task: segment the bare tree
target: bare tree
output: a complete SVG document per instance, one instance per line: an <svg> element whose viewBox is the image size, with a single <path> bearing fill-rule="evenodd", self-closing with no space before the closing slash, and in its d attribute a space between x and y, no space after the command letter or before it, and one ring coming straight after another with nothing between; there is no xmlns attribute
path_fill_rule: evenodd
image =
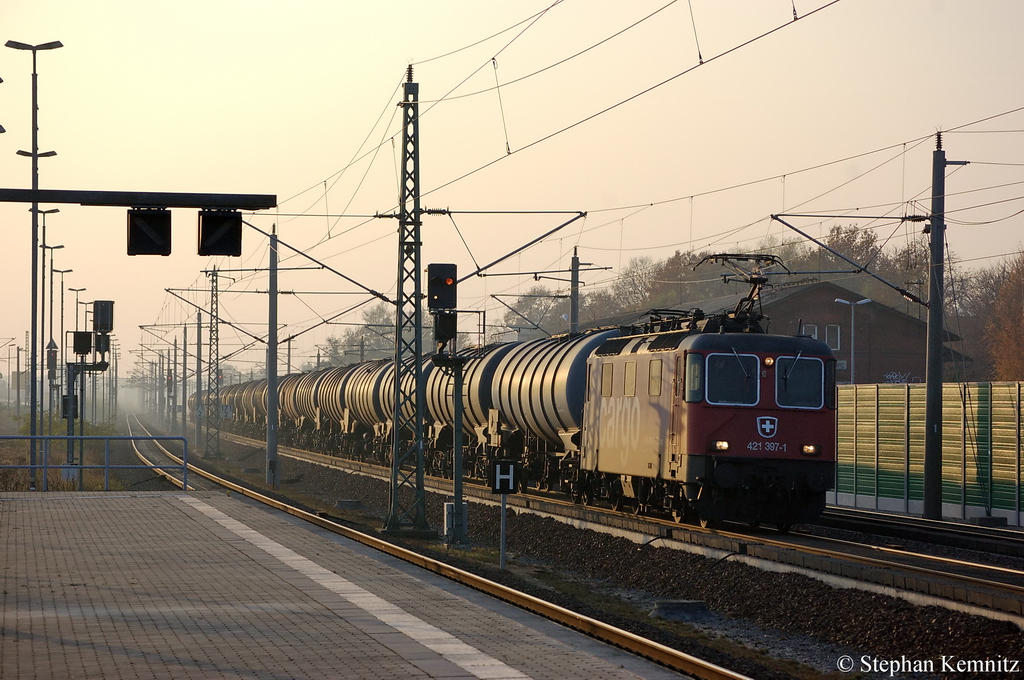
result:
<svg viewBox="0 0 1024 680"><path fill-rule="evenodd" d="M1024 254L1019 254L1014 260L1007 264L1005 278L998 290L998 294L994 301L986 329L986 338L989 350L994 366L994 380L1024 380L1024 334L1021 333L1020 328L1024 306Z"/></svg>
<svg viewBox="0 0 1024 680"><path fill-rule="evenodd" d="M618 278L612 286L612 292L623 309L628 310L640 309L648 306L652 285L658 270L653 259L646 256L631 259Z"/></svg>
<svg viewBox="0 0 1024 680"><path fill-rule="evenodd" d="M385 358L394 354L394 306L383 301L363 311L363 324L345 330L340 337L333 335L327 338L326 356L325 361L333 366L347 365L359 361Z"/></svg>

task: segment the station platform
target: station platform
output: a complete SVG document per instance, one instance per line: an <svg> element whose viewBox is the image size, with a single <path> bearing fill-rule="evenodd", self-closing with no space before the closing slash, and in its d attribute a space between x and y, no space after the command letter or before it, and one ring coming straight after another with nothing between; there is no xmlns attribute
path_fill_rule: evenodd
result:
<svg viewBox="0 0 1024 680"><path fill-rule="evenodd" d="M0 493L0 558L3 605L0 615L0 678L333 678L558 679L679 678L678 674L351 541L241 497L220 492L110 493Z"/></svg>

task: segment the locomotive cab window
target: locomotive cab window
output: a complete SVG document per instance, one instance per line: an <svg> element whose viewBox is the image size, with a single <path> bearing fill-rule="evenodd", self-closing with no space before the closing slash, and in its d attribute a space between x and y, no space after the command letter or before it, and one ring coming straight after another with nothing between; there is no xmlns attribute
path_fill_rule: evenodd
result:
<svg viewBox="0 0 1024 680"><path fill-rule="evenodd" d="M758 356L733 353L731 354L710 354L707 358L707 402L714 404L745 405L756 405L759 400L759 388L760 362Z"/></svg>
<svg viewBox="0 0 1024 680"><path fill-rule="evenodd" d="M686 355L685 378L685 394L684 398L686 402L693 403L702 402L704 395L704 359L703 355L694 352L690 352Z"/></svg>
<svg viewBox="0 0 1024 680"><path fill-rule="evenodd" d="M833 410L837 408L837 391L835 374L836 366L836 361L833 359L827 362L825 366L825 390L826 406Z"/></svg>
<svg viewBox="0 0 1024 680"><path fill-rule="evenodd" d="M776 363L776 400L778 405L785 407L819 409L825 404L825 370L824 363L821 359L797 356L779 357Z"/></svg>

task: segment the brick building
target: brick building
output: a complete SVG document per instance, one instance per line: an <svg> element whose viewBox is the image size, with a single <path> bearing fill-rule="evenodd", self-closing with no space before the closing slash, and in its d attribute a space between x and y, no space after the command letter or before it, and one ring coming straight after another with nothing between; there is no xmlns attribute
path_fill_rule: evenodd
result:
<svg viewBox="0 0 1024 680"><path fill-rule="evenodd" d="M836 379L841 383L852 382L851 377L858 383L902 383L925 382L927 322L875 301L859 304L863 296L828 281L803 286L762 291L762 308L768 320L766 329L770 333L789 335L801 332L825 341L834 351L838 361ZM946 361L966 359L950 348L948 343L960 341L956 335L948 333L944 352ZM837 299L846 300L850 304L836 303Z"/></svg>

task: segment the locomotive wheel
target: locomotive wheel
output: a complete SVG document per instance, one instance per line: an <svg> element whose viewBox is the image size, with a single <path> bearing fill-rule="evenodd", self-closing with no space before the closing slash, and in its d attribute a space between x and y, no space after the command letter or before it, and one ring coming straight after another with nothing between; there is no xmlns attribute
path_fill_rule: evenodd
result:
<svg viewBox="0 0 1024 680"><path fill-rule="evenodd" d="M787 523L785 524L781 524L777 525L777 530L779 533L784 535L789 533L791 529L792 525Z"/></svg>
<svg viewBox="0 0 1024 680"><path fill-rule="evenodd" d="M701 517L699 520L699 524L702 528L709 529L714 529L718 527L718 522L715 520L708 519Z"/></svg>
<svg viewBox="0 0 1024 680"><path fill-rule="evenodd" d="M617 512L622 511L623 505L623 497L621 494L615 496L612 501L612 509Z"/></svg>
<svg viewBox="0 0 1024 680"><path fill-rule="evenodd" d="M678 524L682 524L686 521L687 517L687 513L685 508L673 508L671 511L671 515L674 522Z"/></svg>

